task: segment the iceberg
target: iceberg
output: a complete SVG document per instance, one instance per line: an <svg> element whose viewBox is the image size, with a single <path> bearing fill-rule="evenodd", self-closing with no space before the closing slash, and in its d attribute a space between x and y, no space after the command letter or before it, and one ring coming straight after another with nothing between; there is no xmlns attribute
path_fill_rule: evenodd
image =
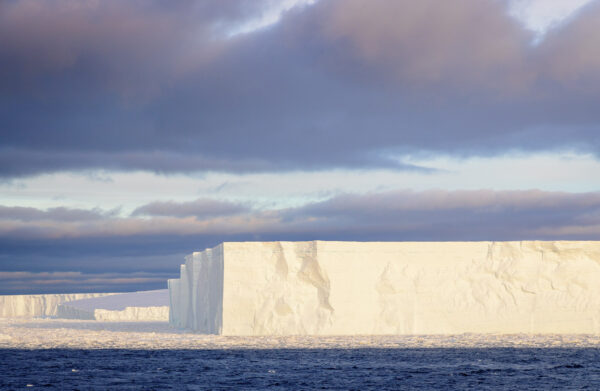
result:
<svg viewBox="0 0 600 391"><path fill-rule="evenodd" d="M0 317L12 318L56 317L58 306L62 303L71 301L112 295L114 293L73 293L71 294L51 294L29 295L4 295L0 296Z"/></svg>
<svg viewBox="0 0 600 391"><path fill-rule="evenodd" d="M169 297L167 289L162 290L144 291L115 294L108 296L89 298L62 303L58 306L56 315L58 318L90 320L107 321L168 321L169 317Z"/></svg>
<svg viewBox="0 0 600 391"><path fill-rule="evenodd" d="M172 326L209 334L234 335L382 335L483 333L572 334L600 334L600 241L440 242L342 242L312 241L307 242L225 242L214 248L189 254L180 269L180 278L168 280L170 306L169 321Z"/></svg>

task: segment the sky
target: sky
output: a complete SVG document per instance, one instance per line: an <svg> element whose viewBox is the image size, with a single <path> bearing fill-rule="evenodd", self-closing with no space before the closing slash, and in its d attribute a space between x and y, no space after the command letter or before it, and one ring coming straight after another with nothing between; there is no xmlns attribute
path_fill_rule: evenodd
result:
<svg viewBox="0 0 600 391"><path fill-rule="evenodd" d="M600 46L600 0L428 0L393 2L383 0L214 0L170 2L159 0L9 0L0 2L0 294L84 292L116 292L166 288L166 279L176 277L184 255L228 241L317 240L404 241L550 240L600 240Z"/></svg>

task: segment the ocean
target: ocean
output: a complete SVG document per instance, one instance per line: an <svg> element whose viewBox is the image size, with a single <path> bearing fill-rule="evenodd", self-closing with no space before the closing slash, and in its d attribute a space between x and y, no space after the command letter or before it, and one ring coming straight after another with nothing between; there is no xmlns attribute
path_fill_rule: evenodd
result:
<svg viewBox="0 0 600 391"><path fill-rule="evenodd" d="M600 348L542 348L495 347L491 348L442 348L258 349L0 349L0 390L34 389L67 390L264 390L412 390L468 389L481 390L514 389L537 390L600 389Z"/></svg>

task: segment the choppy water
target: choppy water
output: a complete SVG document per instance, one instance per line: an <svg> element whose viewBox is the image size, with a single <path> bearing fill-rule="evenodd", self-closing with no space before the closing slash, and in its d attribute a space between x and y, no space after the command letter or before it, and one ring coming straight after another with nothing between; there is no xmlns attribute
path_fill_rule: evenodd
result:
<svg viewBox="0 0 600 391"><path fill-rule="evenodd" d="M415 389L600 389L600 348L468 348L386 349L275 349L169 350L122 350L38 349L34 350L12 349L0 349L0 390L32 388L71 390L125 389L148 390L177 389L185 390L266 389L307 389L370 390Z"/></svg>

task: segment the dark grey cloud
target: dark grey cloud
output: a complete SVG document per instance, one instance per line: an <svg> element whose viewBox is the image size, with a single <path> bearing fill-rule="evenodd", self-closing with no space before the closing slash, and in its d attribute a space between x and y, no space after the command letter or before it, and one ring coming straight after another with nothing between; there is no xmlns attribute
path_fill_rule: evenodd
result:
<svg viewBox="0 0 600 391"><path fill-rule="evenodd" d="M123 151L117 152L83 151L41 151L33 149L24 150L0 147L0 177L26 176L38 173L42 167L44 172L63 171L72 169L99 168L112 171L145 170L163 174L180 172L209 171L220 171L242 173L248 173L270 171L292 171L301 169L318 169L323 168L322 162L307 162L300 167L297 162L291 160L281 161L275 167L268 156L242 156L230 159L214 155L199 155L192 153L168 151ZM374 166L422 172L426 173L436 171L430 168L399 162L385 157L369 156L360 157L348 156L336 161L332 159L328 162L334 167L355 167Z"/></svg>
<svg viewBox="0 0 600 391"><path fill-rule="evenodd" d="M116 273L95 273L67 272L0 272L0 279L3 283L2 290L3 294L41 294L50 292L55 293L100 292L113 292L154 289L166 288L166 279L170 278L170 274L136 272L124 274Z"/></svg>
<svg viewBox="0 0 600 391"><path fill-rule="evenodd" d="M297 208L262 210L253 209L232 211L232 205L219 201L202 200L184 203L169 202L148 204L145 218L112 216L99 219L65 219L58 213L51 221L45 211L24 211L28 219L14 220L14 214L0 214L0 271L15 273L80 272L86 274L116 273L124 279L129 275L144 273L157 280L140 280L113 286L113 290L157 289L165 287L162 280L176 275L184 254L214 246L225 241L319 240L393 241L556 240L600 240L600 193L573 193L530 191L439 191L405 191L359 194L342 194L321 202L313 202ZM0 294L27 291L23 284L9 288L0 276ZM97 285L90 285L85 291L106 291L111 285L105 281ZM213 208L222 210L211 217L202 212ZM44 289L43 283L30 287L38 293ZM203 216L205 219L188 219L189 215Z"/></svg>
<svg viewBox="0 0 600 391"><path fill-rule="evenodd" d="M321 39L331 44L343 45L345 52L341 59L345 62L352 60L392 76L406 88L430 86L434 87L453 86L459 90L454 91L458 96L470 90L519 88L507 85L507 81L522 83L524 78L522 71L532 35L506 14L506 2L494 1L461 0L450 2L427 0L415 2L391 2L383 0L370 1L368 5L358 0L339 2L326 2L317 16ZM335 62L341 65L336 57Z"/></svg>
<svg viewBox="0 0 600 391"><path fill-rule="evenodd" d="M77 92L72 88L96 89L120 92L122 97L136 97L150 93L170 82L189 65L196 65L212 55L208 42L221 31L260 12L267 2L263 0L182 1L175 4L160 0L138 1L84 1L74 4L58 0L50 0L39 2L28 0L5 1L0 4L0 38L2 67L0 74L10 82L2 86L12 92L20 92L22 87L29 87L28 93L38 94L42 98L46 92L62 95ZM62 80L49 80L47 76L63 77L64 70L73 75L71 82L80 85L68 85L58 91L48 91L44 88ZM43 87L39 82L52 84ZM87 91L94 95L98 91Z"/></svg>
<svg viewBox="0 0 600 391"><path fill-rule="evenodd" d="M568 22L551 31L539 45L531 45L533 36L506 14L506 1L480 0L398 2L345 0L321 1L312 6L289 10L276 26L226 39L226 31L260 13L267 2L240 1L186 1L177 3L125 1L79 2L17 0L0 3L0 175L10 177L62 170L97 168L125 170L142 169L164 172L211 170L237 172L356 167L414 168L384 158L393 153L446 153L464 155L491 155L513 150L542 151L566 148L599 154L600 148L600 113L595 106L600 89L598 69L600 58L593 38L600 33L600 2L593 2Z"/></svg>
<svg viewBox="0 0 600 391"><path fill-rule="evenodd" d="M191 202L182 202L178 203L173 201L159 202L154 202L138 207L132 212L132 216L150 216L187 217L195 217L199 220L214 217L237 215L244 213L250 213L251 207L238 203L209 199L199 199Z"/></svg>
<svg viewBox="0 0 600 391"><path fill-rule="evenodd" d="M282 219L291 226L308 224L332 230L339 229L349 230L355 236L362 235L372 239L380 236L389 240L393 238L424 240L507 240L576 238L593 239L600 237L600 193L587 193L577 194L534 190L526 191L494 191L490 190L468 191L449 191L440 190L420 192L399 191L361 195L341 195L322 202L311 204L298 208L282 211Z"/></svg>
<svg viewBox="0 0 600 391"><path fill-rule="evenodd" d="M93 210L89 211L63 208L41 210L33 208L0 207L0 233L4 238L19 241L31 241L55 238L85 239L87 247L95 242L102 243L102 238L118 238L124 245L135 238L161 236L209 236L217 238L235 235L270 234L298 235L313 234L326 236L348 234L348 240L358 240L362 237L398 235L399 240L405 235L423 240L498 240L543 238L556 239L565 234L567 238L579 237L588 239L600 234L600 193L571 193L534 190L503 191L479 190L449 191L445 190L413 191L406 190L363 194L340 194L320 202L312 202L296 208L274 209L256 209L249 205L214 199L200 199L190 202L158 201L141 206L128 217L119 216L113 211ZM122 255L127 254L113 244L108 251L118 251ZM462 228L452 232L457 225Z"/></svg>
<svg viewBox="0 0 600 391"><path fill-rule="evenodd" d="M9 207L0 205L0 220L35 221L39 221L76 222L84 222L94 220L98 220L114 216L119 212L115 210L104 212L98 209L91 210L61 207L50 208L46 210L41 210L37 208L29 207L21 207L17 206Z"/></svg>

